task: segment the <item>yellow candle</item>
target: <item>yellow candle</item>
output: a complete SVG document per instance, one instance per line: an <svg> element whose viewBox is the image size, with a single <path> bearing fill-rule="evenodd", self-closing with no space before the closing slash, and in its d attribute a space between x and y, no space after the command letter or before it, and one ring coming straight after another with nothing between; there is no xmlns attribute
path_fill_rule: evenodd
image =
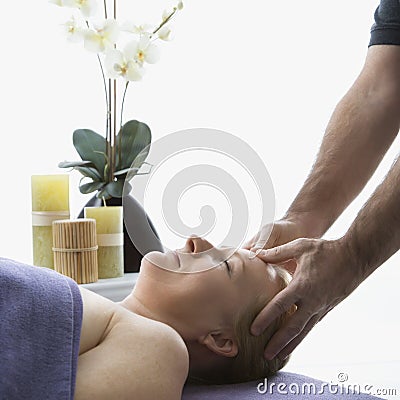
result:
<svg viewBox="0 0 400 400"><path fill-rule="evenodd" d="M45 267L54 269L54 264L52 248L52 221L69 218L69 175L35 175L31 177L32 201L32 219L33 241L33 265Z"/></svg>
<svg viewBox="0 0 400 400"><path fill-rule="evenodd" d="M100 279L113 278L123 276L124 270L123 245L123 207L117 206L109 206L105 207L86 207L84 211L85 218L92 218L96 220L97 239L98 247L98 270Z"/></svg>

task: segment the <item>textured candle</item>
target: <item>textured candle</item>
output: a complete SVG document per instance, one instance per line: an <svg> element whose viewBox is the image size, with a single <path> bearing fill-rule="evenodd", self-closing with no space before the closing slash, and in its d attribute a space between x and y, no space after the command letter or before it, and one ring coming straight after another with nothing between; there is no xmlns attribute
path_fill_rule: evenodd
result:
<svg viewBox="0 0 400 400"><path fill-rule="evenodd" d="M98 249L98 264L99 278L101 279L118 277L123 276L124 270L123 245L123 208L118 206L105 207L86 207L84 211L85 215L85 218L92 218L96 220L96 225Z"/></svg>
<svg viewBox="0 0 400 400"><path fill-rule="evenodd" d="M63 220L53 221L53 240L54 266L56 271L72 278L79 284L96 282L98 277L96 223L95 219L81 219L79 220Z"/></svg>
<svg viewBox="0 0 400 400"><path fill-rule="evenodd" d="M54 264L52 248L52 221L69 218L69 175L35 175L31 177L32 201L32 219L33 241L33 265L54 268Z"/></svg>

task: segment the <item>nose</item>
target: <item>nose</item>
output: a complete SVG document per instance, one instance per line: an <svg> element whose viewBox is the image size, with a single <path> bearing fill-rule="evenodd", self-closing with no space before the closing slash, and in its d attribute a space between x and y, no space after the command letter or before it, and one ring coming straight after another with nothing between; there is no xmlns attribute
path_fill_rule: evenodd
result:
<svg viewBox="0 0 400 400"><path fill-rule="evenodd" d="M193 237L188 238L182 251L186 253L200 253L209 250L213 248L213 245L205 239L198 237L193 236Z"/></svg>

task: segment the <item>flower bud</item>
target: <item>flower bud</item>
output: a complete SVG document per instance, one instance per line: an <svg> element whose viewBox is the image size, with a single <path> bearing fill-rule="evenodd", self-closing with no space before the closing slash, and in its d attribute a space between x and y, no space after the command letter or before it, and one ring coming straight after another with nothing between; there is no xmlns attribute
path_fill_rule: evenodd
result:
<svg viewBox="0 0 400 400"><path fill-rule="evenodd" d="M167 26L163 26L157 33L159 38L162 40L167 41L171 40L171 29Z"/></svg>

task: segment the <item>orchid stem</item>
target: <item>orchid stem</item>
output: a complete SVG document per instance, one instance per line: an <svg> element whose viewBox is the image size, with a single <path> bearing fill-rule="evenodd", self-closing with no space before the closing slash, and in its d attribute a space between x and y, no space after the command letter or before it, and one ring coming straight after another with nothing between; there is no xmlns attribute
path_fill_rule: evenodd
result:
<svg viewBox="0 0 400 400"><path fill-rule="evenodd" d="M100 67L101 75L103 79L104 91L106 99L106 104L107 114L108 112L109 106L108 101L108 97L107 86L106 77L104 73L104 69L99 55L97 53L97 59L99 62ZM108 132L108 118L106 118L106 132ZM89 22L87 21L85 21L88 28L90 28Z"/></svg>
<svg viewBox="0 0 400 400"><path fill-rule="evenodd" d="M169 22L176 12L176 8L174 8L173 12L159 25L157 29L153 31L152 35L156 34L163 26Z"/></svg>
<svg viewBox="0 0 400 400"><path fill-rule="evenodd" d="M127 81L125 87L122 99L121 105L120 124L120 128L119 133L120 131L119 138L118 149L119 149L118 153L120 164L122 160L122 145L121 147L122 139L122 134L123 118L123 114L125 101L127 90L129 85L129 81Z"/></svg>
<svg viewBox="0 0 400 400"><path fill-rule="evenodd" d="M117 111L116 113L117 89L116 81L114 78L113 85L113 131L112 152L112 160L111 164L112 168L112 177L114 180L114 174L116 166L116 136L117 134L116 129L116 125Z"/></svg>
<svg viewBox="0 0 400 400"><path fill-rule="evenodd" d="M116 122L117 114L117 84L115 79L114 78L113 85L113 137L111 149L112 150L111 159L111 174L112 182L114 179L114 175L116 168L116 138L117 134L116 130L117 120ZM116 0L114 0L113 16L116 21L117 15L116 4Z"/></svg>
<svg viewBox="0 0 400 400"><path fill-rule="evenodd" d="M104 9L105 19L109 18L108 17L107 13L107 9L106 0L104 0Z"/></svg>
<svg viewBox="0 0 400 400"><path fill-rule="evenodd" d="M123 115L125 100L126 95L129 84L129 81L127 81L125 87L122 100L121 106L120 123L120 128L122 128L123 122Z"/></svg>
<svg viewBox="0 0 400 400"><path fill-rule="evenodd" d="M109 123L108 116L109 105L108 102L108 96L106 80L103 66L100 58L98 54L97 56L97 60L98 59L101 71L103 82L105 94L106 104L107 113L106 124L106 132L108 132L108 121Z"/></svg>
<svg viewBox="0 0 400 400"><path fill-rule="evenodd" d="M112 99L112 83L110 78L108 81L108 98L109 96L108 105L107 116L108 124L108 128L106 137L107 147L107 154L109 166L108 171L108 182L112 182L113 175L111 165L112 165L112 161L111 157L112 151L111 141L112 135L112 120L111 122L112 116L111 111L112 103L111 105Z"/></svg>

